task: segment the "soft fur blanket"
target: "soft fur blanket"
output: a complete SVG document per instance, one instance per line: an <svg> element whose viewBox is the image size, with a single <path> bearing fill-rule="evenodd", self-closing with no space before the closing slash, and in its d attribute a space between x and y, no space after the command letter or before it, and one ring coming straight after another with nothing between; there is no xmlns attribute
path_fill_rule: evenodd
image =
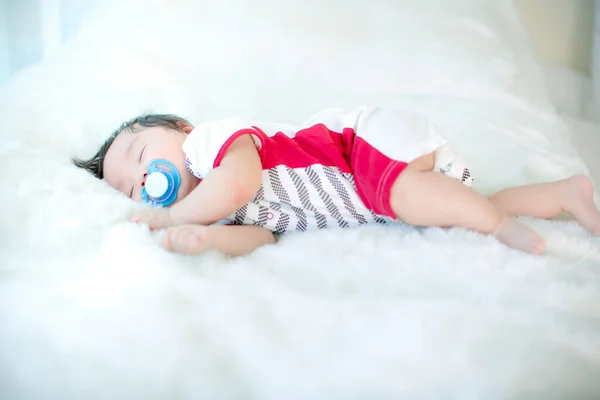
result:
<svg viewBox="0 0 600 400"><path fill-rule="evenodd" d="M524 219L548 240L548 253L538 257L508 249L492 238L461 229L417 229L403 225L292 235L235 261L215 253L191 257L164 252L157 244L157 234L127 222L127 214L138 205L71 165L69 157L89 155L120 122L141 111L175 112L196 121L242 113L295 123L324 107L376 103L420 110L431 116L470 163L477 179L475 188L486 194L508 185L556 179L588 171L570 143L568 130L551 108L510 2L453 1L370 1L368 7L349 7L346 2L297 2L291 6L272 1L210 3L176 0L123 4L87 26L59 55L17 76L0 94L0 199L0 399L223 398L274 399L363 398L592 398L600 396L600 241L572 222Z"/></svg>

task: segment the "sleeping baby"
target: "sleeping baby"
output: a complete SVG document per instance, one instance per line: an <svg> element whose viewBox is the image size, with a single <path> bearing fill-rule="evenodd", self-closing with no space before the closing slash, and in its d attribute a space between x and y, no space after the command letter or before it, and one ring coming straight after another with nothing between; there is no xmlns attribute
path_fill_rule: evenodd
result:
<svg viewBox="0 0 600 400"><path fill-rule="evenodd" d="M123 123L89 160L74 159L76 164L136 201L152 205L131 214L131 221L148 225L152 230L163 229L162 245L172 251L194 254L213 249L234 256L246 254L263 245L275 242L276 236L286 232L355 227L364 224L387 224L400 221L417 226L462 227L493 236L506 245L526 252L539 254L545 250L545 242L533 229L515 220L514 215L550 219L568 211L584 228L600 236L600 215L593 202L593 185L589 179L580 175L554 182L508 188L486 198L471 188L472 178L469 170L449 146L441 132L424 115L393 109L361 107L348 113L338 110L326 110L310 118L300 126L235 119L210 122L193 127L187 120L171 115L144 115Z"/></svg>

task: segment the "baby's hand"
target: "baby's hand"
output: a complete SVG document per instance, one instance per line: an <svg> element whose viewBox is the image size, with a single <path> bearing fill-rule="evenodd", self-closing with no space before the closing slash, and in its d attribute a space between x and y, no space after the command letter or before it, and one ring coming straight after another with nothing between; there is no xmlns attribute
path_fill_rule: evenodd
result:
<svg viewBox="0 0 600 400"><path fill-rule="evenodd" d="M210 248L209 243L209 231L206 226L194 225L180 225L166 229L163 233L163 236L161 244L165 249L179 253L190 254L199 254L205 252Z"/></svg>
<svg viewBox="0 0 600 400"><path fill-rule="evenodd" d="M141 210L134 211L130 217L130 221L135 223L146 224L153 230L165 228L175 225L171 216L170 209L166 208L157 208L159 209Z"/></svg>

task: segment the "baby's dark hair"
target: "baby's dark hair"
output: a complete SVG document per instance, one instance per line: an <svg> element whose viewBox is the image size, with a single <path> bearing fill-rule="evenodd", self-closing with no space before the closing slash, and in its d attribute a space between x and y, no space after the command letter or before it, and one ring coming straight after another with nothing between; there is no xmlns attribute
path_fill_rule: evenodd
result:
<svg viewBox="0 0 600 400"><path fill-rule="evenodd" d="M102 144L100 148L94 156L87 160L76 158L72 159L73 163L78 167L87 171L99 179L103 179L103 165L106 154L117 136L126 131L134 133L139 132L142 128L155 127L159 126L169 128L180 131L182 131L182 125L192 125L186 120L177 116L169 114L146 114L131 119L121 124L121 126L113 132L107 140Z"/></svg>

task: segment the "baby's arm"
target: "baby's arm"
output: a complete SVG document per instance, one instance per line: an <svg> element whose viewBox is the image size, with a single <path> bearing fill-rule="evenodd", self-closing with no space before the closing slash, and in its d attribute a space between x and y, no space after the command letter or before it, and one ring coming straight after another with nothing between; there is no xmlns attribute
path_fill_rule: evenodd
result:
<svg viewBox="0 0 600 400"><path fill-rule="evenodd" d="M251 201L261 186L262 178L262 166L258 151L251 136L246 134L239 137L229 146L218 167L212 170L201 183L185 198L170 208L170 215L174 225L191 224L210 225L228 216Z"/></svg>
<svg viewBox="0 0 600 400"><path fill-rule="evenodd" d="M166 249L180 253L191 254L197 254L205 252L209 250L215 250L234 257L244 255L250 253L260 246L275 243L275 238L271 231L259 226L251 225L214 225L210 226L190 225L182 225L165 229L162 244Z"/></svg>

